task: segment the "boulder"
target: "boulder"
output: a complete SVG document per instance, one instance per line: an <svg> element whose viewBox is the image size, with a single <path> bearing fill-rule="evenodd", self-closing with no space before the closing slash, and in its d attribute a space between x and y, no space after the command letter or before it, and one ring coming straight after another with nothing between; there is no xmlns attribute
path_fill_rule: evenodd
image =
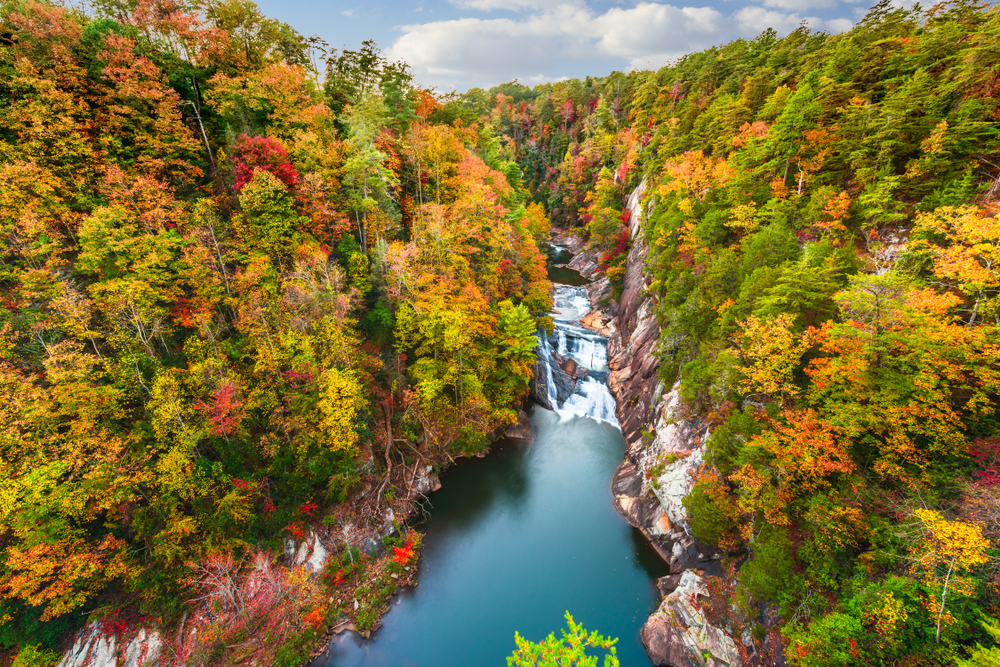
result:
<svg viewBox="0 0 1000 667"><path fill-rule="evenodd" d="M522 410L518 410L517 422L508 428L505 433L506 437L511 439L529 441L533 440L533 433L531 424L528 415Z"/></svg>
<svg viewBox="0 0 1000 667"><path fill-rule="evenodd" d="M411 498L415 498L418 495L426 495L440 489L441 485L439 478L433 471L433 466L427 465L422 471L420 475L416 478L411 486Z"/></svg>
<svg viewBox="0 0 1000 667"><path fill-rule="evenodd" d="M573 269L577 271L586 278L592 280L598 277L600 273L599 263L599 259L596 253L589 251L585 251L575 255L571 261L567 264L567 268Z"/></svg>
<svg viewBox="0 0 1000 667"><path fill-rule="evenodd" d="M578 369L578 364L571 358L558 355L553 355L557 358L559 366L568 376L575 377Z"/></svg>
<svg viewBox="0 0 1000 667"><path fill-rule="evenodd" d="M657 579L656 585L661 596L665 597L674 591L680 583L681 575L670 575Z"/></svg>

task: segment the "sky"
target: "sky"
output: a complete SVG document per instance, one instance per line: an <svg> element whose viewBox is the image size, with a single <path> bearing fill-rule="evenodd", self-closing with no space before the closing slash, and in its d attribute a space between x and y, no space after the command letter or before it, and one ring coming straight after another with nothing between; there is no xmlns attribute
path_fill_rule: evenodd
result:
<svg viewBox="0 0 1000 667"><path fill-rule="evenodd" d="M317 35L334 48L357 48L364 39L374 39L390 59L408 62L417 84L444 92L490 86L516 79L528 86L561 79L604 75L616 70L655 69L680 56L741 37L750 39L771 26L783 36L805 21L813 29L834 33L846 30L866 14L874 0L692 0L694 7L643 0L256 0L264 14L286 22L306 36Z"/></svg>

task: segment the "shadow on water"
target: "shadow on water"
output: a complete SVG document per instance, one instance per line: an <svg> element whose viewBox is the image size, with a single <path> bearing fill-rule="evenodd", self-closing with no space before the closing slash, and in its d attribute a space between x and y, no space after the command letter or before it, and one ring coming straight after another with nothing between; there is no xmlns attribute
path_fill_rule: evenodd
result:
<svg viewBox="0 0 1000 667"><path fill-rule="evenodd" d="M460 460L441 476L442 489L431 497L431 521L437 523L436 530L443 531L465 530L488 518L494 504L502 505L505 512L518 513L523 507L528 495L530 480L526 468L526 458L524 450L528 445L522 441L503 440L493 445L489 458Z"/></svg>
<svg viewBox="0 0 1000 667"><path fill-rule="evenodd" d="M395 666L430 667L501 666L514 649L514 631L536 641L564 626L563 614L568 610L586 627L620 639L617 648L622 665L649 665L638 636L641 625L656 606L655 578L667 574L667 569L637 531L628 526L612 508L610 480L625 451L619 429L584 417L559 414L536 407L530 417L536 436L534 443L503 441L486 458L460 462L444 477L442 490L432 495L432 518L427 525L417 589L405 592L383 620L384 626L369 641L349 632L333 640L329 657L316 660L313 667Z"/></svg>
<svg viewBox="0 0 1000 667"><path fill-rule="evenodd" d="M551 282L560 284L576 286L583 286L588 284L589 280L575 270L570 268L556 265L567 264L573 257L572 253L560 246L554 245L550 245L548 249L548 261L547 266L548 278Z"/></svg>

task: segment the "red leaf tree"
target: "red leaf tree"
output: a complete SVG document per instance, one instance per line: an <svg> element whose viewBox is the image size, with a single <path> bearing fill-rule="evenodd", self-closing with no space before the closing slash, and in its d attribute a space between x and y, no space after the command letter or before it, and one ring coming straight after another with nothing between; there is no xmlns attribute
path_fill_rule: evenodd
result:
<svg viewBox="0 0 1000 667"><path fill-rule="evenodd" d="M287 151L278 140L271 137L259 136L249 136L241 133L235 146L234 155L234 187L238 192L251 180L255 171L259 169L271 172L279 180L291 189L297 184L299 177L289 161Z"/></svg>

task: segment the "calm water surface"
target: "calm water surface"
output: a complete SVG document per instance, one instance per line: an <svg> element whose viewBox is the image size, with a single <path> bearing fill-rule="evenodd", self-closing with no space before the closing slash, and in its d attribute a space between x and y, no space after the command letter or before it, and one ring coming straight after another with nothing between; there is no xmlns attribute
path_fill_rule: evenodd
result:
<svg viewBox="0 0 1000 667"><path fill-rule="evenodd" d="M548 246L548 279L554 283L576 286L582 286L588 284L588 280L576 270L565 267L559 267L554 265L559 264L566 264L573 258L572 254L562 246L554 245Z"/></svg>
<svg viewBox="0 0 1000 667"><path fill-rule="evenodd" d="M638 532L627 525L611 506L610 480L625 451L621 434L614 425L535 407L531 420L537 438L532 444L503 440L486 458L461 461L442 476L443 489L431 496L433 507L420 562L419 587L403 593L370 641L348 632L334 639L328 658L318 658L313 667L443 667L502 666L514 647L514 631L535 641L565 626L563 612L570 611L585 627L618 638L618 654L624 667L650 664L639 639L639 629L658 603L654 578L666 575L668 570Z"/></svg>

